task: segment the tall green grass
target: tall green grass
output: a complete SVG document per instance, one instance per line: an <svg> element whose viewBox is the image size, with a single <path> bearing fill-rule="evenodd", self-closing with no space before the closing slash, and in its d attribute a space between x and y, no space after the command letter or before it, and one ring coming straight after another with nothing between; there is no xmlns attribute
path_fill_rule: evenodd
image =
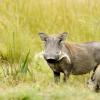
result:
<svg viewBox="0 0 100 100"><path fill-rule="evenodd" d="M29 48L30 50L31 55L31 59L33 58L34 54L42 50L41 44L40 41L38 34L40 32L44 32L48 34L56 34L61 33L65 31L69 33L68 40L71 41L75 42L94 41L99 41L100 33L100 16L99 9L100 1L98 0L74 0L76 1L70 0L48 0L50 1L44 0L36 0L38 1L32 0L1 0L0 3L0 51L4 57L7 57L9 61L11 58L12 60L11 52L13 52L12 50L14 47L14 56L13 58L18 61L21 55L25 55L27 52ZM13 33L14 35L14 42L13 39Z"/></svg>
<svg viewBox="0 0 100 100"><path fill-rule="evenodd" d="M2 92L0 95L0 100L34 100L33 96L34 98L38 100L48 100L62 100L66 99L73 100L74 97L76 97L76 100L80 100L84 99L89 100L94 100L94 98L98 99L99 95L92 93L85 87L83 86L86 86L86 82L89 77L89 75L81 76L71 76L67 84L62 84L62 80L58 87L53 82L53 76L52 72L44 60L40 58L36 58L36 55L43 50L43 46L38 34L40 32L44 32L50 35L56 34L56 35L65 31L69 33L66 42L78 42L96 41L100 41L100 0L0 0L0 91ZM9 87L6 91L4 89L8 87L9 86L14 86L19 84L23 84L25 83L29 84L33 84L33 88L31 89L23 89L24 87L20 89L17 89L13 88L10 93ZM15 92L12 90L16 90ZM2 90L3 87L3 92Z"/></svg>

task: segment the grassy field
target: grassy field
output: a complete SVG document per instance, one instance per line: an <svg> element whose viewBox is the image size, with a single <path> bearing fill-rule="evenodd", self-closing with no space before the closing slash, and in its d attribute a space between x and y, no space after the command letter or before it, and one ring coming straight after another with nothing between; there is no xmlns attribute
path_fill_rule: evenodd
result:
<svg viewBox="0 0 100 100"><path fill-rule="evenodd" d="M0 0L0 100L68 100L74 100L72 99L79 100L95 100L95 99L99 100L100 96L99 94L95 93L87 88L86 83L90 76L89 74L81 76L71 76L67 83L63 85L63 82L59 83L59 85L54 84L53 80L53 76L52 72L44 60L40 57L38 55L43 49L43 44L40 39L38 33L40 32L44 32L51 35L56 34L58 34L64 32L68 32L69 34L67 39L66 42L77 42L96 41L100 41L100 0Z"/></svg>

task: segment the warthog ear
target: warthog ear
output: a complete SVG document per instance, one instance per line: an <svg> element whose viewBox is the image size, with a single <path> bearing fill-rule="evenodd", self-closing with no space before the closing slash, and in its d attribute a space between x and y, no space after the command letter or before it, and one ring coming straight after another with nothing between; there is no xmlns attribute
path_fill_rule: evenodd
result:
<svg viewBox="0 0 100 100"><path fill-rule="evenodd" d="M45 40L49 37L44 33L39 33L40 37L42 41L47 41Z"/></svg>
<svg viewBox="0 0 100 100"><path fill-rule="evenodd" d="M66 38L68 33L66 32L65 31L64 33L60 34L61 35L57 37L62 41L64 41Z"/></svg>

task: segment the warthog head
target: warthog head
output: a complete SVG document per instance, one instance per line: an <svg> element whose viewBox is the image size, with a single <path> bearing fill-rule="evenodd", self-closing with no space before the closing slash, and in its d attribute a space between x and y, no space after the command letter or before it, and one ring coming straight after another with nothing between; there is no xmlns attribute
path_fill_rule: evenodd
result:
<svg viewBox="0 0 100 100"><path fill-rule="evenodd" d="M47 62L51 63L55 63L59 61L62 57L61 58L62 54L62 51L63 41L66 39L67 33L65 32L63 33L58 36L53 37L49 36L48 36L44 33L39 33L41 40L44 41L45 45L44 58L45 58Z"/></svg>

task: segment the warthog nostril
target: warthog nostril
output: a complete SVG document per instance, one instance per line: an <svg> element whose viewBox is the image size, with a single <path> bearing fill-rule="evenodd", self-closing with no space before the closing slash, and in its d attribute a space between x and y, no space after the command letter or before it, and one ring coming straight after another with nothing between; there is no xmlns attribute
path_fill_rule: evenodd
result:
<svg viewBox="0 0 100 100"><path fill-rule="evenodd" d="M56 63L58 61L55 59L47 59L47 62L52 63Z"/></svg>

